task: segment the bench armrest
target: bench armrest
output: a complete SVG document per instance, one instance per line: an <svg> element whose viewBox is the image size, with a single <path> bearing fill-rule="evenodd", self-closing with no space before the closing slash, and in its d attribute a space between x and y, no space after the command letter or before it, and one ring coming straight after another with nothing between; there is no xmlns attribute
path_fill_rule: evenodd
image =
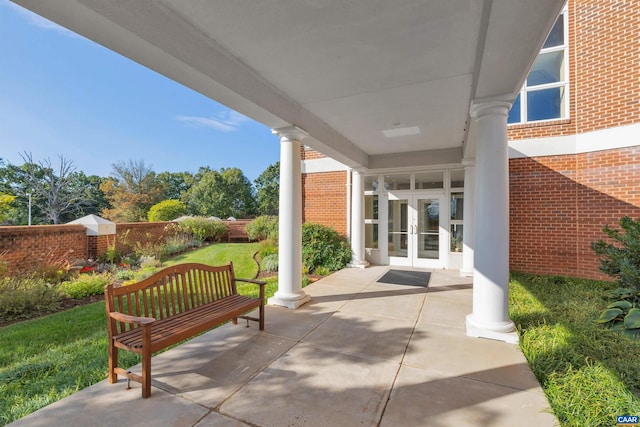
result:
<svg viewBox="0 0 640 427"><path fill-rule="evenodd" d="M141 317L133 316L125 314L118 312L109 312L109 316L114 319L118 321L139 325L147 325L152 323L156 321L156 318L146 317Z"/></svg>
<svg viewBox="0 0 640 427"><path fill-rule="evenodd" d="M262 287L266 285L266 281L257 280L253 279L241 279L237 278L234 280L238 281L256 284L261 286Z"/></svg>

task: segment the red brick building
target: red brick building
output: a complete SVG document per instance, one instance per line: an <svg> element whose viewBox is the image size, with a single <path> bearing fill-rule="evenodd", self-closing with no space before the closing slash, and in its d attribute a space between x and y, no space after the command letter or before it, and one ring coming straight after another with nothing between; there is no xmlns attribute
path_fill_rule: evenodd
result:
<svg viewBox="0 0 640 427"><path fill-rule="evenodd" d="M606 278L598 269L598 262L590 248L590 243L602 237L603 224L615 225L621 216L640 217L640 37L640 2L624 2L593 0L570 0L552 30L509 116L509 262L512 271L594 278ZM425 196L440 204L439 233L424 236L431 239L421 250L446 252L435 255L439 261L425 264L439 267L462 268L460 233L465 227L460 212L464 195L464 163L365 172L365 244L367 261L378 264L421 265L408 259L407 235L411 233L409 222L393 223L394 214L405 214L412 198ZM305 150L303 154L303 220L329 225L349 236L351 216L351 190L352 174L349 168L313 150ZM446 244L437 244L443 233Z"/></svg>

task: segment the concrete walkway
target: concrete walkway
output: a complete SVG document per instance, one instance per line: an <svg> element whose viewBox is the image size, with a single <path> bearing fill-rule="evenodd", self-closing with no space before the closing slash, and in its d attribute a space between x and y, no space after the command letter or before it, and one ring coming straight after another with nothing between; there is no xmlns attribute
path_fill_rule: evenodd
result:
<svg viewBox="0 0 640 427"><path fill-rule="evenodd" d="M390 267L342 270L305 288L313 300L296 311L267 306L265 332L258 332L256 326L225 325L153 358L152 373L154 384L150 398L142 400L138 383L126 391L126 381L111 385L104 381L81 391L15 422L11 426L134 426L151 425L174 426L456 426L552 426L558 424L540 387L518 347L506 343L470 338L465 335L465 315L471 312L471 280L457 276L457 271L434 270L428 288L386 284L376 282Z"/></svg>

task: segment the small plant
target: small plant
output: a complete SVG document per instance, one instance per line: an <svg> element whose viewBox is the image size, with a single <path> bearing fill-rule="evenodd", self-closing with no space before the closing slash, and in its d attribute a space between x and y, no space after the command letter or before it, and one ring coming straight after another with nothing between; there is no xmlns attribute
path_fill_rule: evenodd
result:
<svg viewBox="0 0 640 427"><path fill-rule="evenodd" d="M133 279L135 277L135 273L133 270L129 269L122 269L117 271L116 272L114 276L114 277L118 280L124 281Z"/></svg>
<svg viewBox="0 0 640 427"><path fill-rule="evenodd" d="M278 254L270 254L262 259L261 266L262 269L266 271L278 271L279 260L278 259Z"/></svg>
<svg viewBox="0 0 640 427"><path fill-rule="evenodd" d="M34 272L38 276L43 278L50 283L59 283L65 280L69 277L72 266L69 260L69 255L73 253L73 250L68 250L61 254L60 255L61 250L59 249L50 249L35 260Z"/></svg>
<svg viewBox="0 0 640 427"><path fill-rule="evenodd" d="M349 244L346 239L330 227L312 223L305 223L302 227L302 260L309 273L314 273L318 267L323 267L331 271L335 271L345 267L352 257L352 252Z"/></svg>
<svg viewBox="0 0 640 427"><path fill-rule="evenodd" d="M609 242L602 240L592 243L592 249L600 258L600 270L619 281L620 287L610 294L609 298L613 300L601 314L596 321L605 324L613 330L623 332L628 336L634 338L640 338L640 218L635 220L625 216L619 220L620 229L612 228L606 224L602 231L608 236Z"/></svg>
<svg viewBox="0 0 640 427"><path fill-rule="evenodd" d="M279 225L277 216L264 215L257 218L252 221L246 226L246 230L249 240L256 241L260 241L269 239L277 241L278 239L278 233Z"/></svg>
<svg viewBox="0 0 640 427"><path fill-rule="evenodd" d="M199 217L194 217L185 219L179 222L178 226L180 231L187 234L193 238L202 241L220 241L227 231L227 226L221 220L209 219L201 216Z"/></svg>
<svg viewBox="0 0 640 427"><path fill-rule="evenodd" d="M116 264L120 262L122 258L122 255L116 246L115 239L113 243L109 243L106 250L102 253L98 255L97 260L98 262L105 263Z"/></svg>
<svg viewBox="0 0 640 427"><path fill-rule="evenodd" d="M107 273L103 273L101 274L81 274L73 280L67 281L60 284L59 289L63 294L69 298L76 299L81 299L90 296L103 294L105 285L110 283L111 279L111 275Z"/></svg>
<svg viewBox="0 0 640 427"><path fill-rule="evenodd" d="M317 268L316 266L314 273L317 275L322 276L326 276L332 273L331 272L327 267L322 266L318 266Z"/></svg>

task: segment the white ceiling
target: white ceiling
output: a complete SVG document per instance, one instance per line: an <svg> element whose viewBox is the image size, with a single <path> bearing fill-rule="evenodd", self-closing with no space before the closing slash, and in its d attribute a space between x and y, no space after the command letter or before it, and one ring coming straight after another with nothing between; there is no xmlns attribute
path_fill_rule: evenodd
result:
<svg viewBox="0 0 640 427"><path fill-rule="evenodd" d="M272 128L296 125L311 134L303 142L350 166L361 168L379 168L437 161L460 161L466 148L470 105L475 100L490 98L513 99L565 0L226 0L58 0L50 3L39 0L14 0L21 5L188 86ZM381 132L388 129L418 127L421 133L388 138Z"/></svg>

